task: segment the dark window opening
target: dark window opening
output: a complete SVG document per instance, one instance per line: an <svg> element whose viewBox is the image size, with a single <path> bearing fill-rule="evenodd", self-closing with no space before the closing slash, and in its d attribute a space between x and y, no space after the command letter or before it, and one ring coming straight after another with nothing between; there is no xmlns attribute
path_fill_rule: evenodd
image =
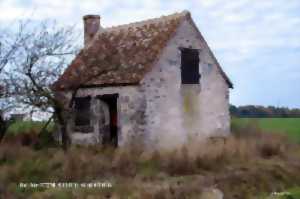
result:
<svg viewBox="0 0 300 199"><path fill-rule="evenodd" d="M75 126L86 126L90 125L90 111L91 101L91 97L77 97L79 98L75 98Z"/></svg>
<svg viewBox="0 0 300 199"><path fill-rule="evenodd" d="M109 123L108 127L103 126L102 128L103 123L101 120L100 123L100 132L98 132L103 134L102 138L103 136L102 144L104 145L108 145L116 147L118 146L118 115L117 102L118 94L105 94L107 95L102 95L97 97L104 103L103 105L107 106L109 113L108 117Z"/></svg>
<svg viewBox="0 0 300 199"><path fill-rule="evenodd" d="M199 52L197 49L181 48L181 78L182 84L199 84L200 75L199 72Z"/></svg>

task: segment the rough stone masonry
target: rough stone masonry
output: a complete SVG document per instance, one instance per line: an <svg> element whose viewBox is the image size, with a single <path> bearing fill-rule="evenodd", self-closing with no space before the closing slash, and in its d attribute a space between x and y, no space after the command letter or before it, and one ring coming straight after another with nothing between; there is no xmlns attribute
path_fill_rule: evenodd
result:
<svg viewBox="0 0 300 199"><path fill-rule="evenodd" d="M96 15L85 16L85 46L54 85L56 91L70 98L72 91L72 86L78 82L82 76L88 74L91 78L81 84L75 99L75 108L79 111L68 121L68 127L72 143L85 144L112 144L116 146L121 146L134 140L141 142L150 148L174 148L193 140L203 140L209 137L227 136L230 132L229 97L229 89L234 87L220 66L200 32L196 26L188 10L183 12L144 21L108 28L100 27L100 17ZM99 75L93 75L100 71ZM85 103L82 99L86 99Z"/></svg>

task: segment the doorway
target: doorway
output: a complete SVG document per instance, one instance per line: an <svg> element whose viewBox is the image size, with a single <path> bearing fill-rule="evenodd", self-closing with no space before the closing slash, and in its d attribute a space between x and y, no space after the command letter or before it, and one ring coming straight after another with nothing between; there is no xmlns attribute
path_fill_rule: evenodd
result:
<svg viewBox="0 0 300 199"><path fill-rule="evenodd" d="M102 143L105 146L112 146L117 147L118 145L118 113L117 104L118 94L104 94L106 95L97 96L100 101L100 108L99 113L100 111L99 126L99 136L101 137Z"/></svg>

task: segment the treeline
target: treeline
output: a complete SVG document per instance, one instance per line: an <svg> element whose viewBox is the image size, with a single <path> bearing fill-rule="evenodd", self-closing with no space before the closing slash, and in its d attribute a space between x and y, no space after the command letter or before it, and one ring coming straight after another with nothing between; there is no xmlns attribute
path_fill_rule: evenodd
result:
<svg viewBox="0 0 300 199"><path fill-rule="evenodd" d="M296 117L300 117L300 109L292 109L284 107L280 107L268 106L269 107L250 105L242 106L238 106L230 105L230 112L232 116L241 117L259 117L264 118L275 117L292 118Z"/></svg>

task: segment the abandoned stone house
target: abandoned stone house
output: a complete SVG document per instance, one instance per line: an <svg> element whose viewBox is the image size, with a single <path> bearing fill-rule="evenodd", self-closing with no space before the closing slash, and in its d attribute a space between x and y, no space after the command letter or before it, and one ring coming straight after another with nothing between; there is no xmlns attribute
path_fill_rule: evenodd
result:
<svg viewBox="0 0 300 199"><path fill-rule="evenodd" d="M231 82L224 72L195 24L188 11L182 12L134 23L107 28L103 28L100 23L100 15L90 15L84 16L84 47L54 85L55 90L70 99L75 84L79 87L76 94L74 106L75 114L69 119L67 127L70 131L72 143L87 144L112 144L116 146L123 145L135 137L143 138L147 147L174 147L185 143L190 139L202 139L212 136L227 136L230 132L229 97L229 89L233 87Z"/></svg>

